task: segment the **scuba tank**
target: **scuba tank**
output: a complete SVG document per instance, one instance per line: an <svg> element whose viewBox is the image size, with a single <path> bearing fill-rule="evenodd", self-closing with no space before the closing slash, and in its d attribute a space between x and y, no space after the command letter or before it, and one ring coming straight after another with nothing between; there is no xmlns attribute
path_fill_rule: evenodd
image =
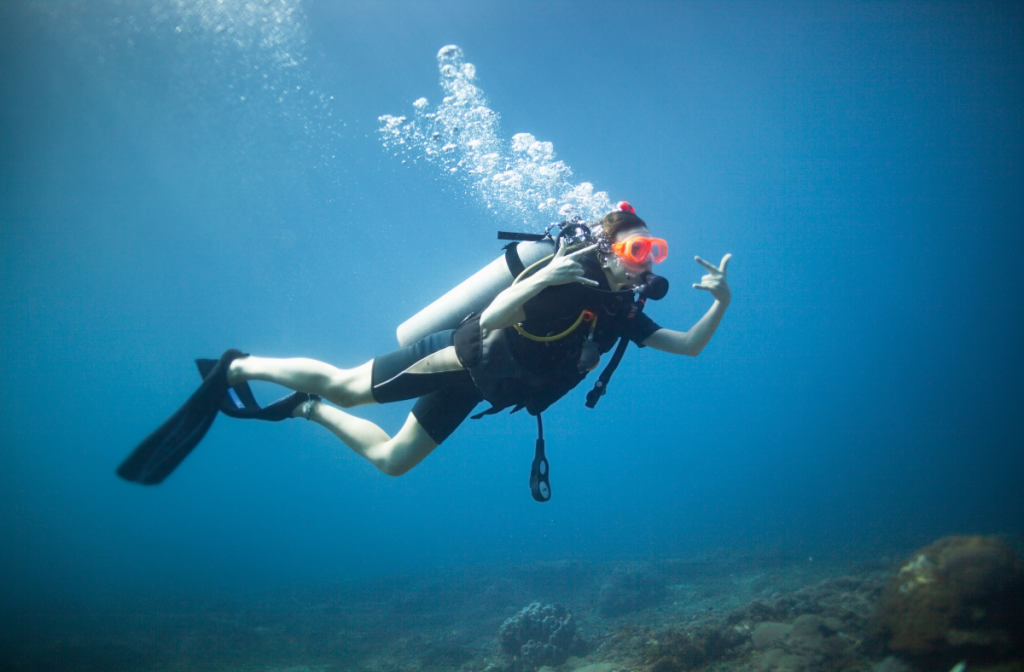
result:
<svg viewBox="0 0 1024 672"><path fill-rule="evenodd" d="M397 341L402 348L408 346L435 332L457 328L470 313L482 313L499 293L511 286L514 280L524 269L553 254L555 248L554 241L548 234L522 234L499 232L499 239L517 241L506 246L504 254L455 287L400 325L397 330Z"/></svg>
<svg viewBox="0 0 1024 672"><path fill-rule="evenodd" d="M400 347L407 347L435 332L457 328L470 314L481 314L500 293L511 286L528 268L533 269L552 255L562 242L577 248L593 243L596 239L587 225L581 219L571 219L548 227L544 234L534 234L498 231L498 239L514 241L504 247L505 253L401 324L396 333ZM661 299L667 292L668 285L665 279L648 272L635 291L655 300ZM559 228L559 236L553 237L550 233L555 226Z"/></svg>

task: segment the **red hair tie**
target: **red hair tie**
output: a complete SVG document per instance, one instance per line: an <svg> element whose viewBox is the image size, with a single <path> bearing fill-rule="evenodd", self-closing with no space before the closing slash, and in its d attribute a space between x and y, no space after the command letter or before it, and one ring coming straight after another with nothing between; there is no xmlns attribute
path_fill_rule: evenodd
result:
<svg viewBox="0 0 1024 672"><path fill-rule="evenodd" d="M623 201L618 203L618 210L621 211L627 212L631 214L635 214L635 210L631 204L625 201Z"/></svg>

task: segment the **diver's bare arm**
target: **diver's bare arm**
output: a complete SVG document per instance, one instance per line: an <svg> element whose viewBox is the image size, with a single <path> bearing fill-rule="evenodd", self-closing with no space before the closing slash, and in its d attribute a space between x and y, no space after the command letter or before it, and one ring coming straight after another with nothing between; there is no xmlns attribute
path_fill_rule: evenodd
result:
<svg viewBox="0 0 1024 672"><path fill-rule="evenodd" d="M725 311L725 305L716 300L710 310L687 332L680 332L664 328L657 330L643 342L644 345L661 351L677 354L692 356L697 356L709 341L717 328Z"/></svg>
<svg viewBox="0 0 1024 672"><path fill-rule="evenodd" d="M598 286L597 282L584 277L584 271L577 259L595 249L595 245L566 255L561 247L549 264L530 277L513 285L499 294L482 313L480 323L482 328L489 330L501 329L525 321L524 304L548 286L577 282Z"/></svg>
<svg viewBox="0 0 1024 672"><path fill-rule="evenodd" d="M686 333L662 328L655 332L644 341L644 345L661 351L691 356L697 356L707 344L715 332L731 300L731 291L726 281L726 268L731 255L727 254L722 260L720 267L716 267L698 257L696 259L708 272L699 284L694 284L693 288L711 292L716 300L706 314Z"/></svg>
<svg viewBox="0 0 1024 672"><path fill-rule="evenodd" d="M484 311L481 315L480 327L491 330L501 329L523 321L526 317L522 305L547 286L543 281L543 277L533 276L508 288L500 293Z"/></svg>

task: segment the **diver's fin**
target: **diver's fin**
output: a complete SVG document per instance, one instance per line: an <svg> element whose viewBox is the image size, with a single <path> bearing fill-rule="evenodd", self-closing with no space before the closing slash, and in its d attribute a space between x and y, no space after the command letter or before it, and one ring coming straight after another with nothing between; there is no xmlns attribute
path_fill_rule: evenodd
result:
<svg viewBox="0 0 1024 672"><path fill-rule="evenodd" d="M229 416L240 419L259 419L271 421L280 421L291 417L295 407L309 399L309 394L296 392L284 397L264 408L260 406L247 382L243 382L234 386L228 387L220 402L220 411ZM196 364L201 375L204 379L208 378L218 363L218 360L206 359L197 359Z"/></svg>
<svg viewBox="0 0 1024 672"><path fill-rule="evenodd" d="M179 465L202 439L215 419L227 390L227 369L235 358L246 356L242 352L233 349L225 352L209 371L202 384L172 416L138 445L117 469L117 474L126 480L147 485L159 484Z"/></svg>
<svg viewBox="0 0 1024 672"><path fill-rule="evenodd" d="M242 383L232 387L228 387L227 391L220 401L220 410L230 417L241 411L260 408L248 384ZM206 380L219 362L214 359L197 359L196 364L202 378Z"/></svg>

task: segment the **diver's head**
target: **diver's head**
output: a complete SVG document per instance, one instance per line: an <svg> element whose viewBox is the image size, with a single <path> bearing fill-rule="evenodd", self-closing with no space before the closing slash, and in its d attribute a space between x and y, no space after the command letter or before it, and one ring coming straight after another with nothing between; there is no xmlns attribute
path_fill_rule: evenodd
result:
<svg viewBox="0 0 1024 672"><path fill-rule="evenodd" d="M640 228L646 230L647 226L645 222L635 214L635 209L628 203L624 201L619 204L617 209L607 214L597 225L600 230L600 236L610 245L615 242L620 242L616 239L620 232Z"/></svg>
<svg viewBox="0 0 1024 672"><path fill-rule="evenodd" d="M645 222L635 214L635 210L627 202L621 202L618 209L606 215L598 224L603 244L600 258L608 280L613 289L622 289L639 285L643 276L651 271L654 263L662 261L667 255L667 245L664 240L652 238Z"/></svg>

